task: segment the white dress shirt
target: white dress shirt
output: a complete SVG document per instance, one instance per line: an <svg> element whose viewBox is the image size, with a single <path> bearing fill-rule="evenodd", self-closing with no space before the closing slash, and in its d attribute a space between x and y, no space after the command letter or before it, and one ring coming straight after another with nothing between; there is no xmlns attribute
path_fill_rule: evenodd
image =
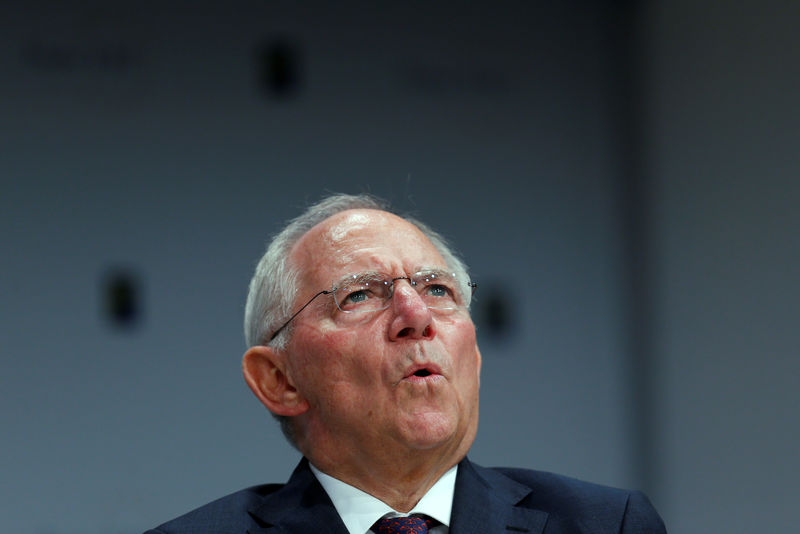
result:
<svg viewBox="0 0 800 534"><path fill-rule="evenodd" d="M371 526L378 520L385 516L389 517L406 516L414 514L425 514L441 523L429 530L430 534L448 534L457 469L457 465L448 470L429 490L409 513L399 513L382 501L363 491L326 474L309 464L312 471L326 491L350 534L371 534Z"/></svg>

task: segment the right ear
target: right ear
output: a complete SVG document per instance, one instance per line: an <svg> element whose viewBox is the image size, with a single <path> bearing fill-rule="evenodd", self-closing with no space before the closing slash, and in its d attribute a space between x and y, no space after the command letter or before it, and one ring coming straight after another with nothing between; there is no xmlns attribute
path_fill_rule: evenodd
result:
<svg viewBox="0 0 800 534"><path fill-rule="evenodd" d="M254 346L247 350L243 356L242 365L245 380L252 391L267 408L276 415L293 416L301 414L308 410L309 405L296 388L286 371L286 353L267 346Z"/></svg>

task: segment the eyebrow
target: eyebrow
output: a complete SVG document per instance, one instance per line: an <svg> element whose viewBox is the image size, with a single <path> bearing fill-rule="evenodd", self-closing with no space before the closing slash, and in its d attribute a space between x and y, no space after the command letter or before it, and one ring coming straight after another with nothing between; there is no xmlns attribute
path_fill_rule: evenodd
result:
<svg viewBox="0 0 800 534"><path fill-rule="evenodd" d="M378 280L384 280L398 278L397 276L375 270L349 274L341 278L332 285L332 289L338 289L354 282L360 282ZM428 275L445 275L455 277L455 273L447 269L439 267L417 267L410 275L420 273ZM408 276L410 273L403 273L403 276Z"/></svg>
<svg viewBox="0 0 800 534"><path fill-rule="evenodd" d="M376 271L364 271L366 272L355 273L344 276L332 285L332 289L337 289L354 282L359 282L385 279L390 277L390 275Z"/></svg>
<svg viewBox="0 0 800 534"><path fill-rule="evenodd" d="M446 275L451 276L455 278L455 273L450 270L438 267L432 268L422 268L415 270L415 273L421 273L433 275Z"/></svg>

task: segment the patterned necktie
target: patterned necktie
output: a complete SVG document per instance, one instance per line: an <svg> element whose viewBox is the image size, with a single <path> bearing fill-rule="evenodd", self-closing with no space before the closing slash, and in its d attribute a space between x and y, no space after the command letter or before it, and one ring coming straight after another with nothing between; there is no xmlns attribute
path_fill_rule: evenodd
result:
<svg viewBox="0 0 800 534"><path fill-rule="evenodd" d="M390 518L386 517L381 519L374 524L371 530L376 534L425 534L429 532L429 528L435 525L436 521L430 518L418 516L410 516L408 517L396 517Z"/></svg>

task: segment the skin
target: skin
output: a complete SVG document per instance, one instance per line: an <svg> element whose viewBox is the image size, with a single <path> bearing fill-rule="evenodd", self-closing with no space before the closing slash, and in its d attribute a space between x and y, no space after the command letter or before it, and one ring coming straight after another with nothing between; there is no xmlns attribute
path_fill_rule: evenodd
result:
<svg viewBox="0 0 800 534"><path fill-rule="evenodd" d="M318 469L375 496L400 512L408 512L445 472L464 457L473 442L477 428L481 358L471 317L465 309L445 314L430 311L407 281L399 280L389 307L366 317L340 313L330 296L321 296L295 319L294 330L285 351L263 346L251 347L242 358L245 380L260 400L274 413L292 416L299 449ZM374 210L349 210L333 216L311 229L295 246L289 260L301 273L295 307L301 306L317 292L348 274L372 270L402 277L424 268L446 268L446 263L427 238L415 226L390 213ZM419 367L432 372L424 377L412 375Z"/></svg>

